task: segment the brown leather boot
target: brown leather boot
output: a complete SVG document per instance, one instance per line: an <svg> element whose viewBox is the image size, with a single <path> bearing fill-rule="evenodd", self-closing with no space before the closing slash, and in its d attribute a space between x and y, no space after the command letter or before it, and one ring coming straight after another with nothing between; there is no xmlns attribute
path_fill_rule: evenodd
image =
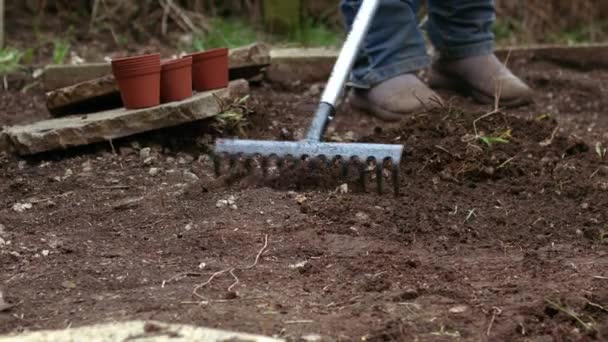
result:
<svg viewBox="0 0 608 342"><path fill-rule="evenodd" d="M442 103L440 97L420 80L416 75L410 74L403 74L385 81L377 85L370 89L354 89L350 101L355 108L362 110L383 120L388 121L397 121L414 112L439 106Z"/></svg>
<svg viewBox="0 0 608 342"><path fill-rule="evenodd" d="M513 74L507 67L502 64L494 54L452 60L444 60L440 59L433 63L429 79L429 85L433 88L445 88L472 95L478 102L489 104L494 103L495 97L499 96L501 106L516 106L530 103L533 99L533 92L526 84Z"/></svg>

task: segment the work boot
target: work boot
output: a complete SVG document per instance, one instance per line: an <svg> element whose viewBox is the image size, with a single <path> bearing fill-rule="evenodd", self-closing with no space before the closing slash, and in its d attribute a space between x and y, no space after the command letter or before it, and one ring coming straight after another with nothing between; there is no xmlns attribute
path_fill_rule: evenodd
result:
<svg viewBox="0 0 608 342"><path fill-rule="evenodd" d="M533 91L504 65L498 59L494 54L485 55L452 60L444 60L440 59L433 63L429 79L429 85L433 88L446 88L472 95L474 99L482 103L489 104L494 103L495 97L499 96L501 106L516 106L531 103L533 98Z"/></svg>
<svg viewBox="0 0 608 342"><path fill-rule="evenodd" d="M415 74L403 74L385 81L369 89L354 89L351 98L351 102L354 108L362 110L383 120L388 121L397 121L403 119L409 114L414 112L439 106L442 103L440 97L423 83Z"/></svg>

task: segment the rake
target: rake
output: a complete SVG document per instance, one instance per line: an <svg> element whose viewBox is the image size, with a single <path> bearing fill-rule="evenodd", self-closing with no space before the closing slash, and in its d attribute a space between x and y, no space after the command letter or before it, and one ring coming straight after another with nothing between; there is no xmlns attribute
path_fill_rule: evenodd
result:
<svg viewBox="0 0 608 342"><path fill-rule="evenodd" d="M239 139L217 139L214 151L217 174L220 170L221 157L228 156L233 167L237 159L245 158L246 163L250 165L253 158L262 158L262 167L265 171L270 159L275 158L281 165L283 160L310 161L320 160L330 165L338 163L342 165L342 177L348 177L349 164L357 164L361 183L365 188L366 176L371 166L375 165L376 178L378 192L382 194L385 165L390 163L392 167L392 179L395 196L399 193L399 166L404 149L403 145L363 143L333 143L321 141L328 125L334 118L336 111L336 105L339 99L343 94L345 85L356 59L357 54L367 33L378 7L380 0L364 0L358 12L351 29L344 43L306 136L304 140L294 141L243 140Z"/></svg>

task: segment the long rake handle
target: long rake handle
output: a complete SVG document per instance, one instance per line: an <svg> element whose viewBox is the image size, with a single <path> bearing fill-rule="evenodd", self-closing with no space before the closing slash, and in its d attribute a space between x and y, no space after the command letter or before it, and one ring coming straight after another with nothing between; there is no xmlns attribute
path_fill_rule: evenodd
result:
<svg viewBox="0 0 608 342"><path fill-rule="evenodd" d="M321 101L316 112L307 134L306 140L311 142L320 141L328 125L333 119L337 103L343 92L345 84L349 76L356 59L358 53L362 45L379 5L380 0L363 0L352 26L351 30L347 36L322 96Z"/></svg>

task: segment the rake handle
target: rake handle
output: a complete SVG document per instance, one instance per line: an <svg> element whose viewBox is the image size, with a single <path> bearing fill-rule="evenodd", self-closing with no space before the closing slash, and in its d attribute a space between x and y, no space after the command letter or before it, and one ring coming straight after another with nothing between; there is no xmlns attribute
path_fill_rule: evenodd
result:
<svg viewBox="0 0 608 342"><path fill-rule="evenodd" d="M344 43L322 96L320 103L308 131L306 141L320 141L328 125L333 119L335 115L337 103L343 92L344 88L356 59L358 53L362 45L379 5L380 0L363 0L353 23L350 31Z"/></svg>

